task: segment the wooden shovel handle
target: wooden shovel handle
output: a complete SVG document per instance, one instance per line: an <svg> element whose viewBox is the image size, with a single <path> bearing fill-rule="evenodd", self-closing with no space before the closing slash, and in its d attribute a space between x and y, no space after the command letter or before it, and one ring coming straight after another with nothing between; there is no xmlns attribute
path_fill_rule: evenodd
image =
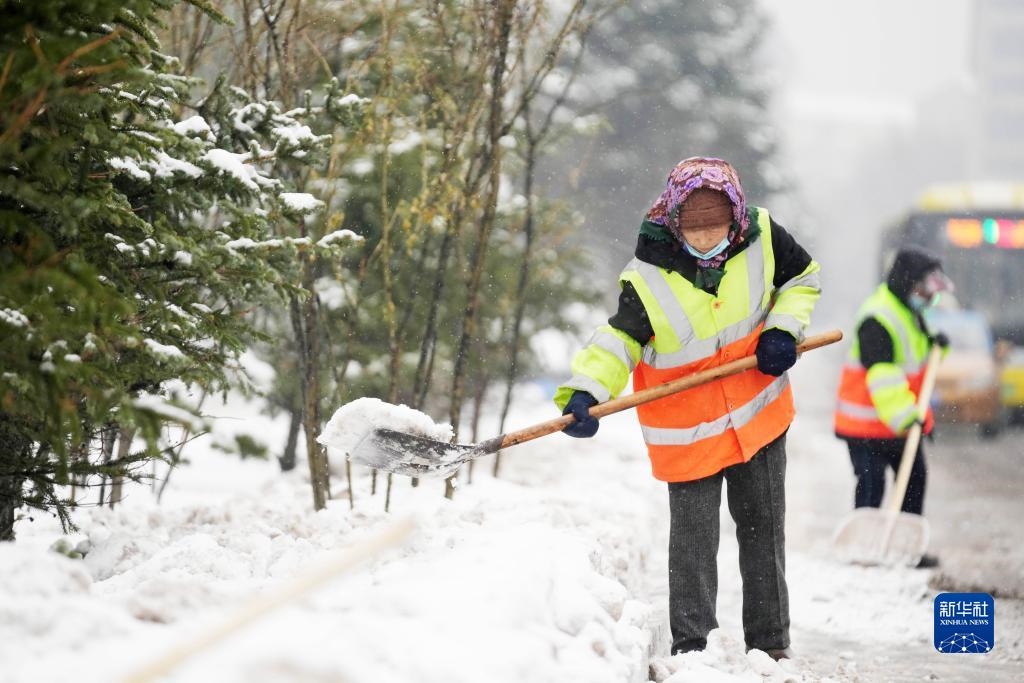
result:
<svg viewBox="0 0 1024 683"><path fill-rule="evenodd" d="M922 426L919 422L915 422L908 431L897 474L892 494L886 505L887 511L893 515L899 512L902 507L911 472L922 434ZM926 416L935 384L937 373L937 369L942 357L942 351L938 344L934 344L929 352L921 390L916 405L916 409L921 417Z"/></svg>
<svg viewBox="0 0 1024 683"><path fill-rule="evenodd" d="M756 356L751 355L716 367L679 378L661 385L649 388L595 405L590 410L590 415L599 418L644 404L700 385L755 368L757 364ZM573 415L569 414L555 419L500 436L493 440L495 449L504 448L538 438L561 430L576 421ZM796 349L800 353L819 348L839 341L844 336L840 330L832 331L806 338Z"/></svg>

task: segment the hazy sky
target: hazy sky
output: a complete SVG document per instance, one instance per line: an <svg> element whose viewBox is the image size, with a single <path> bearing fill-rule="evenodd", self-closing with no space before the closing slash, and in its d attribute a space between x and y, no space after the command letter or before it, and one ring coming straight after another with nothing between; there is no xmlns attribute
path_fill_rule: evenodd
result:
<svg viewBox="0 0 1024 683"><path fill-rule="evenodd" d="M791 180L795 190L786 201L772 203L784 224L812 237L809 242L815 256L822 262L827 290L816 315L843 324L876 280L877 236L884 223L913 202L915 189L937 179L927 177L928 168L942 170L942 163L929 165L914 147L889 146L898 140L914 139L921 99L970 80L971 0L759 0L775 25L766 30L766 47L773 62L774 101L781 142L780 170Z"/></svg>
<svg viewBox="0 0 1024 683"><path fill-rule="evenodd" d="M867 97L900 99L919 96L950 80L963 78L969 67L970 0L759 0L774 22L777 29L769 41L779 58L779 83L786 93L804 92L827 96L855 94Z"/></svg>

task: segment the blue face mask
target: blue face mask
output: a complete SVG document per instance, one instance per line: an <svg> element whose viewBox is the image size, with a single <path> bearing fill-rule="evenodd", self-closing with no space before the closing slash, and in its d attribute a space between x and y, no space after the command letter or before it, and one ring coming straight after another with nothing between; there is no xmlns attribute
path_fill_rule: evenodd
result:
<svg viewBox="0 0 1024 683"><path fill-rule="evenodd" d="M688 243L684 241L684 247L688 253L700 259L705 260L710 259L720 254L729 246L730 236L727 234L722 241L713 247L708 251L703 253L698 251Z"/></svg>
<svg viewBox="0 0 1024 683"><path fill-rule="evenodd" d="M934 305L936 297L926 298L916 292L912 292L909 296L908 299L911 309L920 312Z"/></svg>

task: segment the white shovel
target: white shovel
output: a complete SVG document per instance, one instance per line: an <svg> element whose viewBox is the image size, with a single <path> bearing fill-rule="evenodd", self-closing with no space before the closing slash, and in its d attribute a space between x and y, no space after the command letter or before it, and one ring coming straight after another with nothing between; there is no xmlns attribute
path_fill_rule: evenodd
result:
<svg viewBox="0 0 1024 683"><path fill-rule="evenodd" d="M928 522L922 515L900 512L923 428L916 422L908 432L893 490L884 509L868 507L857 508L844 519L834 534L833 546L839 556L848 562L867 565L916 566L927 549L930 533ZM942 353L937 344L930 351L917 407L920 415L925 415L935 383L936 372Z"/></svg>

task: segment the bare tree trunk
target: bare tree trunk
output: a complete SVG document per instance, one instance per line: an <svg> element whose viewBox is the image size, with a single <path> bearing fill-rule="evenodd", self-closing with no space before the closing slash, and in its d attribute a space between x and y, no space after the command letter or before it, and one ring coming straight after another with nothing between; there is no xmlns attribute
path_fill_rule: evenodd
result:
<svg viewBox="0 0 1024 683"><path fill-rule="evenodd" d="M524 247L515 296L515 312L509 341L510 363L508 368L506 389L499 421L498 432L503 433L510 408L515 384L519 376L519 358L523 323L526 306L526 292L530 278L530 266L535 238L535 201L533 189L536 171L537 149L550 130L556 113L562 106L578 74L584 46L592 24L584 24L579 36L580 46L569 77L564 83L561 92L549 108L538 126L534 125L531 108L532 103L529 99L523 103L522 117L526 142L526 154L524 160L524 194L527 200L523 226ZM503 453L499 450L494 457L493 476L498 477ZM520 62L526 64L525 43L520 49ZM578 0L573 11L580 11L585 0ZM527 73L525 67L522 72L525 82ZM529 85L524 82L524 90L529 90Z"/></svg>
<svg viewBox="0 0 1024 683"><path fill-rule="evenodd" d="M525 243L515 295L515 309L509 344L510 361L507 374L506 388L499 421L498 432L503 433L511 404L514 386L519 372L518 361L521 339L521 332L526 304L526 291L530 274L530 262L534 237L534 214L533 181L535 166L536 140L528 139L528 143L524 184L524 192L527 202L523 228ZM501 450L496 453L493 465L493 474L496 478L500 472ZM529 137L529 119L527 114L527 128Z"/></svg>
<svg viewBox="0 0 1024 683"><path fill-rule="evenodd" d="M83 474L71 474L70 479L70 503L73 508L77 503L79 488L85 488L87 481L87 476ZM88 460L88 447L89 441L87 436L82 443L72 447L68 455L69 462L74 463L78 463ZM90 428L87 424L85 428L85 433L89 433Z"/></svg>
<svg viewBox="0 0 1024 683"><path fill-rule="evenodd" d="M22 491L24 483L24 476L17 473L24 470L32 445L5 414L0 413L0 542L14 540L14 525L16 512L22 503Z"/></svg>
<svg viewBox="0 0 1024 683"><path fill-rule="evenodd" d="M389 202L390 145L392 136L391 121L392 114L391 103L394 64L390 53L393 27L391 13L384 12L383 17L382 45L384 51L384 76L381 87L382 99L389 104L382 118L380 145L382 157L381 161L380 206L382 226L381 246L382 252L380 261L382 269L385 309L385 320L387 328L389 361L388 368L388 402L393 404L397 401L401 351L395 300L395 290L391 269L392 241L392 230L396 216L392 211ZM387 474L384 511L389 511L393 481L393 473Z"/></svg>
<svg viewBox="0 0 1024 683"><path fill-rule="evenodd" d="M423 406L431 381L434 351L436 345L437 321L440 306L444 293L447 267L457 234L457 228L452 220L446 229L441 245L432 290L425 332L421 345L419 358L416 371L413 390L415 403L413 407L418 409Z"/></svg>
<svg viewBox="0 0 1024 683"><path fill-rule="evenodd" d="M290 420L288 433L283 454L278 459L279 464L282 472L290 471L295 468L297 460L297 445L299 432L302 425L302 412L301 407L293 407L289 412Z"/></svg>
<svg viewBox="0 0 1024 683"><path fill-rule="evenodd" d="M479 440L479 426L486 394L490 384L488 375L485 374L476 385L476 389L473 398L473 408L471 426L471 436L470 441L476 444ZM468 464L467 479L467 483L472 483L475 464L476 460L470 460Z"/></svg>
<svg viewBox="0 0 1024 683"><path fill-rule="evenodd" d="M130 454L131 445L136 432L135 428L131 427L124 427L119 430L119 437L117 456L118 462L124 462ZM112 477L110 496L109 499L109 507L113 509L115 505L121 502L123 493L123 477L119 476ZM170 469L158 493L158 502L162 494L170 475Z"/></svg>
<svg viewBox="0 0 1024 683"><path fill-rule="evenodd" d="M320 415L319 406L320 388L318 366L320 347L319 312L314 285L314 254L302 254L303 286L308 294L301 307L300 325L301 333L297 335L302 372L303 426L306 439L306 447L315 510L324 509L330 496L329 470L325 451L317 441L320 428ZM306 236L305 223L301 232Z"/></svg>
<svg viewBox="0 0 1024 683"><path fill-rule="evenodd" d="M109 463L113 457L113 451L116 441L117 425L109 422L101 431L101 457L104 464ZM106 489L107 475L101 473L100 478L100 486L97 504L100 508L104 505Z"/></svg>
<svg viewBox="0 0 1024 683"><path fill-rule="evenodd" d="M345 462L346 481L348 488L348 497L350 505L350 510L354 509L354 497L351 463L347 456Z"/></svg>
<svg viewBox="0 0 1024 683"><path fill-rule="evenodd" d="M454 363L450 413L453 430L457 436L463 399L466 365L470 347L475 336L481 285L489 241L495 218L497 199L500 182L500 151L499 140L503 131L503 99L504 95L503 78L506 70L509 44L515 0L500 0L495 10L494 35L491 43L492 55L490 86L490 108L488 120L487 148L482 168L488 171L488 194L485 201L483 214L478 223L477 237L471 264L472 269L468 288L468 300L462 322L462 332L456 351ZM446 480L446 497L451 498L454 493L454 477Z"/></svg>
<svg viewBox="0 0 1024 683"><path fill-rule="evenodd" d="M24 480L21 476L0 475L0 541L13 541L15 537L13 528L16 510L20 507L21 497ZM11 453L6 453L3 457L10 457Z"/></svg>

